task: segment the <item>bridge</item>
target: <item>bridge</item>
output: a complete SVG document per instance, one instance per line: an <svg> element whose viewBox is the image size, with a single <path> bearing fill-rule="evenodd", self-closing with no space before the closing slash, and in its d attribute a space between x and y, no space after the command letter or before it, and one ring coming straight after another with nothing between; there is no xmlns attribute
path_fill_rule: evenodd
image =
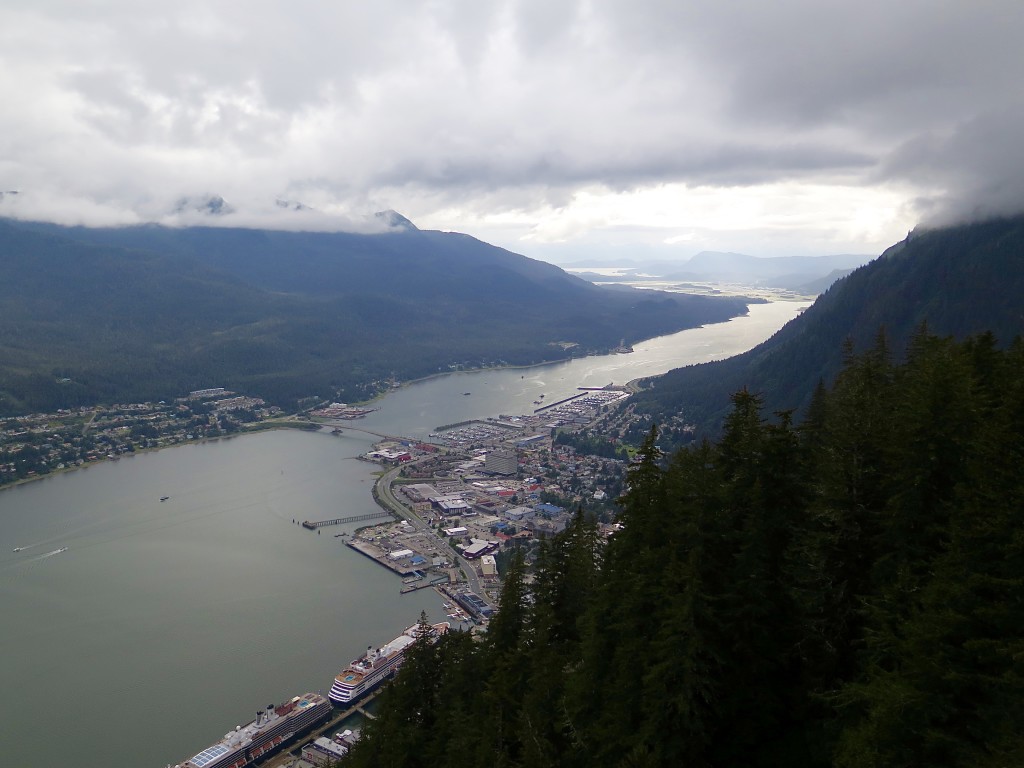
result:
<svg viewBox="0 0 1024 768"><path fill-rule="evenodd" d="M359 432L383 439L413 445L419 443L437 444L436 438L429 435L421 438L407 436L391 435L362 427L353 426L349 421L340 422L334 421L324 421L323 426L334 428L343 434L347 431Z"/></svg>
<svg viewBox="0 0 1024 768"><path fill-rule="evenodd" d="M423 441L419 439L406 436L402 436L390 435L361 427L352 426L350 422L341 422L329 421L324 423L324 426L335 428L343 433L346 431L353 431L362 433L388 440L399 442L417 443Z"/></svg>
<svg viewBox="0 0 1024 768"><path fill-rule="evenodd" d="M321 521L303 521L302 526L309 530L315 530L322 527L362 521L391 516L391 513L382 510L377 512L334 519Z"/></svg>

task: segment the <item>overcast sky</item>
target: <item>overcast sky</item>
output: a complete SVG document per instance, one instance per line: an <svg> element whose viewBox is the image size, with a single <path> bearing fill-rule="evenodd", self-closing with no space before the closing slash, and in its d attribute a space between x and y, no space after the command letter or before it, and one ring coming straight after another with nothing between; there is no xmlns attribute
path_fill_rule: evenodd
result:
<svg viewBox="0 0 1024 768"><path fill-rule="evenodd" d="M635 253L687 257L700 250L733 250L760 255L881 251L921 221L941 222L1024 210L1024 1L915 0L695 2L679 0L431 0L149 2L138 0L0 0L0 190L19 191L0 200L0 214L90 224L191 220L199 214L170 215L182 200L220 194L236 212L223 219L246 225L345 229L375 210L395 208L422 228L459 230L525 254L558 261ZM315 211L282 209L275 200L302 202Z"/></svg>

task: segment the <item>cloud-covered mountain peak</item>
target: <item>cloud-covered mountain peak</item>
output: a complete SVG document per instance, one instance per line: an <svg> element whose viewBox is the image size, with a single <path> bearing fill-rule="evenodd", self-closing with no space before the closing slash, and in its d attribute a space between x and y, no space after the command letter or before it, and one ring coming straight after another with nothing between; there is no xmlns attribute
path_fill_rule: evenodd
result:
<svg viewBox="0 0 1024 768"><path fill-rule="evenodd" d="M204 195L202 196L186 196L179 199L176 204L173 213L177 214L190 213L219 216L234 213L235 209L219 195Z"/></svg>
<svg viewBox="0 0 1024 768"><path fill-rule="evenodd" d="M408 231L418 231L418 228L406 217L391 209L377 212L374 215L377 220L386 224L389 229L398 229Z"/></svg>

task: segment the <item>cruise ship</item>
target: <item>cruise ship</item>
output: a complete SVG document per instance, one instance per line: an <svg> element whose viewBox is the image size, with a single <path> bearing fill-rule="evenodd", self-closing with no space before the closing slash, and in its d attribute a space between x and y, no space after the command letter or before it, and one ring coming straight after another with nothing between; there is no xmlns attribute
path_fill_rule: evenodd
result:
<svg viewBox="0 0 1024 768"><path fill-rule="evenodd" d="M276 706L270 705L265 710L256 712L256 720L244 726L237 726L220 740L174 768L242 768L272 753L297 733L327 717L333 711L330 702L318 693L307 693Z"/></svg>
<svg viewBox="0 0 1024 768"><path fill-rule="evenodd" d="M371 691L401 666L407 648L414 642L418 625L412 625L397 637L382 647L375 650L370 646L362 657L353 661L347 668L337 675L329 692L329 697L333 702L344 705L354 701ZM433 634L436 639L449 629L449 624L444 622L432 625Z"/></svg>

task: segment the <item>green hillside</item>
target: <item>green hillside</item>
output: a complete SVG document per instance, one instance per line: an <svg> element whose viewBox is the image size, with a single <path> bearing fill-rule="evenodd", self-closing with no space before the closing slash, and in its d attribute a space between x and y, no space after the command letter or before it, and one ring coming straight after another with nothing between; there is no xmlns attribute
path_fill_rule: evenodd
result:
<svg viewBox="0 0 1024 768"><path fill-rule="evenodd" d="M916 232L871 262L834 284L810 308L757 348L728 360L679 369L646 383L647 389L635 397L636 408L663 424L674 418L698 425L701 432L717 433L728 410L730 395L743 387L762 394L767 412L806 408L819 381L831 382L841 368L847 343L860 351L872 345L882 331L893 349L901 350L923 324L933 333L961 338L990 330L1003 345L1024 331L1024 218L1019 217L946 229Z"/></svg>
<svg viewBox="0 0 1024 768"><path fill-rule="evenodd" d="M307 396L362 400L389 378L412 379L457 365L522 364L562 358L567 353L557 342L574 342L576 354L611 349L624 337L631 342L745 313L745 301L601 289L555 268L459 234L421 231L411 227L380 235L283 232L220 228L172 229L154 226L100 229L71 228L0 220L0 414L14 414L103 402L168 399L197 388L223 386L288 406Z"/></svg>

